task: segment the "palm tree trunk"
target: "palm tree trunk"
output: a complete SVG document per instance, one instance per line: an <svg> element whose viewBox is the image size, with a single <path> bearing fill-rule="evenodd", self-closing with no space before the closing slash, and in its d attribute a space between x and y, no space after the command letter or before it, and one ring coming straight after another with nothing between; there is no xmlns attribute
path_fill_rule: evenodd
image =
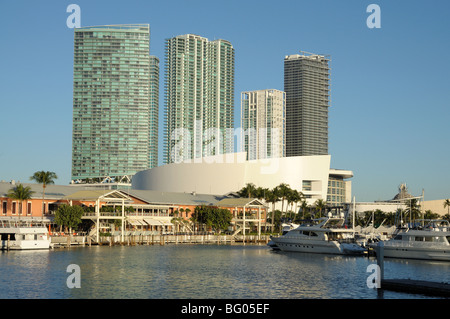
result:
<svg viewBox="0 0 450 319"><path fill-rule="evenodd" d="M41 218L42 220L44 219L45 207L45 189L46 187L44 183L43 186L43 193L42 208L42 214Z"/></svg>

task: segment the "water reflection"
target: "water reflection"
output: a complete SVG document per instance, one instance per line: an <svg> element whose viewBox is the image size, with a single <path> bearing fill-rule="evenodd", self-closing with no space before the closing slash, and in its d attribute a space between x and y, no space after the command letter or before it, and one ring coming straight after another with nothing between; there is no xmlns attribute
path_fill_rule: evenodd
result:
<svg viewBox="0 0 450 319"><path fill-rule="evenodd" d="M369 274L366 270L368 265L377 261L370 258L299 253L275 252L264 246L169 245L165 246L137 246L89 247L26 252L26 251L2 253L0 257L0 268L2 272L0 279L0 298L184 298L188 299L197 298L217 299L228 298L251 299L265 298L269 299L288 298L359 298L367 299L382 298L425 298L424 296L385 292L381 295L375 290L367 287L366 281ZM395 278L409 278L443 281L450 281L449 263L389 260L385 259L385 276ZM67 277L71 274L66 271L69 264L78 264L81 270L81 288L69 289L66 284Z"/></svg>

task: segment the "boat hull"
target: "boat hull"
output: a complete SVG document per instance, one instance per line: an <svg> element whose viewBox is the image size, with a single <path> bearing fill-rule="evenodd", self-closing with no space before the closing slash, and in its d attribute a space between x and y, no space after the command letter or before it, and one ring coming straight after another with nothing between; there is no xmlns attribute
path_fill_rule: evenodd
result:
<svg viewBox="0 0 450 319"><path fill-rule="evenodd" d="M24 241L10 241L8 247L8 243L6 241L2 241L2 247L1 245L2 250L38 250L43 249L41 250L49 249L50 247L50 240L26 240Z"/></svg>
<svg viewBox="0 0 450 319"><path fill-rule="evenodd" d="M2 250L26 250L49 249L51 246L51 239L49 238L47 229L44 227L4 227L0 228L0 232L1 238L0 242Z"/></svg>
<svg viewBox="0 0 450 319"><path fill-rule="evenodd" d="M444 249L417 248L413 247L401 246L390 246L384 245L384 257L390 258L411 259L431 260L442 261L450 261L450 248Z"/></svg>
<svg viewBox="0 0 450 319"><path fill-rule="evenodd" d="M288 239L284 239L280 237L281 238L273 238L272 240L275 244L278 250L284 251L295 252L309 253L328 254L351 255L359 255L364 253L364 249L356 245L348 244L348 246L343 245L336 241L304 240L306 241Z"/></svg>

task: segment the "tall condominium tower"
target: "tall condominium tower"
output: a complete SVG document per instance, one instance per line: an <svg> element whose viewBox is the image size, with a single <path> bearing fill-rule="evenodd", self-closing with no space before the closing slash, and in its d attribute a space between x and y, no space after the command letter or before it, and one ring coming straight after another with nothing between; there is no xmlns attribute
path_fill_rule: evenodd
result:
<svg viewBox="0 0 450 319"><path fill-rule="evenodd" d="M150 58L150 141L149 150L150 164L149 168L152 168L158 166L158 136L159 128L158 130L159 112L159 63L159 59L155 56L151 55Z"/></svg>
<svg viewBox="0 0 450 319"><path fill-rule="evenodd" d="M327 56L312 54L301 51L300 54L286 56L284 62L284 89L286 93L286 156L328 155L328 119L330 70L329 68L330 58Z"/></svg>
<svg viewBox="0 0 450 319"><path fill-rule="evenodd" d="M234 88L234 49L230 42L223 40L210 41L206 38L196 35L188 34L174 37L166 40L165 82L165 116L164 163L179 162L190 159L233 152Z"/></svg>
<svg viewBox="0 0 450 319"><path fill-rule="evenodd" d="M266 90L261 90L245 92L241 92L241 126L243 130L242 139L243 150L247 152L247 159L250 160L281 157L285 157L285 102L286 100L284 91L270 89Z"/></svg>
<svg viewBox="0 0 450 319"><path fill-rule="evenodd" d="M157 60L149 56L150 29L148 24L139 24L135 25L111 25L77 28L74 32L74 71L73 94L73 132L72 155L72 180L132 175L141 170L147 169L156 164L153 158L157 158L157 122L158 106L155 101L156 97L158 76L156 75L158 68Z"/></svg>

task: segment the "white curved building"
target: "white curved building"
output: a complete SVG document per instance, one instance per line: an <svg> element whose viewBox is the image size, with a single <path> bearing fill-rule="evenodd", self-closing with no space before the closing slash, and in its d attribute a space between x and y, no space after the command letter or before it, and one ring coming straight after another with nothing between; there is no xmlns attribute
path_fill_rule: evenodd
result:
<svg viewBox="0 0 450 319"><path fill-rule="evenodd" d="M286 183L292 188L303 192L309 204L313 203L318 199L327 200L329 175L333 172L333 176L341 174L343 179L353 177L352 171L330 170L331 155L309 156L287 157L246 161L246 153L242 152L195 159L179 163L168 164L147 170L141 171L134 175L132 181L132 189L138 189L174 192L184 192L188 193L195 192L201 194L223 194L238 191L248 183L253 183L258 187L273 188L282 183Z"/></svg>

